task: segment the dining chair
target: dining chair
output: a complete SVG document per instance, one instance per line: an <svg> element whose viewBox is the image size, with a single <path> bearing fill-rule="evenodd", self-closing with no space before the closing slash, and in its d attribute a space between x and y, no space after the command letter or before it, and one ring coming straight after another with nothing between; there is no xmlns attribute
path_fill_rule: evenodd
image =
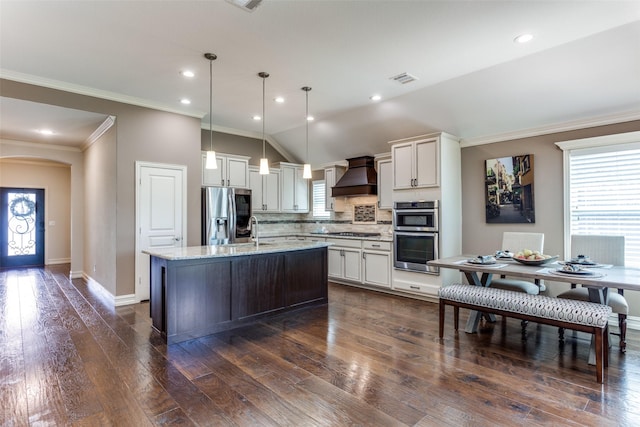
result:
<svg viewBox="0 0 640 427"><path fill-rule="evenodd" d="M625 262L625 236L585 235L571 235L571 249L570 253L572 258L582 255L588 256L592 261L601 264L610 264L618 266L623 266ZM629 306L622 289L618 289L617 293L609 292L609 298L608 305L612 308L612 312L618 315L618 319L619 333L610 333L614 335L618 335L620 339L619 343L620 351L624 353L626 350L626 340L627 318L629 310ZM578 287L573 283L570 290L560 293L558 298L570 299L584 301L589 301L588 289L584 287ZM563 331L561 328L559 336L563 337Z"/></svg>
<svg viewBox="0 0 640 427"><path fill-rule="evenodd" d="M543 254L544 238L544 233L516 232L503 232L502 246L500 250L515 253L524 249L529 249L533 251L538 251ZM524 292L530 294L538 294L545 291L546 287L542 281L537 280L533 282L526 280L510 278L501 275L500 278L491 280L491 287L520 292Z"/></svg>
<svg viewBox="0 0 640 427"><path fill-rule="evenodd" d="M499 250L512 252L514 255L519 251L526 249L543 253L544 237L544 233L516 232L503 232L502 246ZM490 286L494 288L526 293L536 295L546 290L544 283L537 279L532 282L527 280L511 278L502 275L498 278L492 280ZM525 340L527 335L526 330L528 322L522 319L521 326L522 339Z"/></svg>

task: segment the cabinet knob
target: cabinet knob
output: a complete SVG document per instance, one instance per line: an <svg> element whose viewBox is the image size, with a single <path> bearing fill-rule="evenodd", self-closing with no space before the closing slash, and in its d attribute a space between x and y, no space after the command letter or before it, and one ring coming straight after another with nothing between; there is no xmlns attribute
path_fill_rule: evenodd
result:
<svg viewBox="0 0 640 427"><path fill-rule="evenodd" d="M411 289L420 290L420 287L418 286L410 285L410 287Z"/></svg>

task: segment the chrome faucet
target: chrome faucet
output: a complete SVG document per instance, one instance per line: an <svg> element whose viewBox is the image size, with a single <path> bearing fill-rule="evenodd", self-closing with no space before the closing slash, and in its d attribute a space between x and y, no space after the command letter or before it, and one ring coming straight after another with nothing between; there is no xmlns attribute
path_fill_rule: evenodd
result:
<svg viewBox="0 0 640 427"><path fill-rule="evenodd" d="M257 247L259 244L258 225L258 221L257 217L252 215L249 220L249 227L248 227L251 233L251 238L255 240L254 241ZM251 224L255 223L255 229L253 225Z"/></svg>

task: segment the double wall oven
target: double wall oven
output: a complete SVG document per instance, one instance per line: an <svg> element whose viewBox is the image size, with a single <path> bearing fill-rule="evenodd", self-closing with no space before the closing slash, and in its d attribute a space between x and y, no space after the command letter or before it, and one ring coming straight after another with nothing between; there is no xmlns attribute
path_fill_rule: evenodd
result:
<svg viewBox="0 0 640 427"><path fill-rule="evenodd" d="M394 268L401 270L413 271L431 274L439 274L439 268L428 266L427 262L438 258L439 238L439 206L438 201L420 201L416 202L395 202L393 211L394 243Z"/></svg>

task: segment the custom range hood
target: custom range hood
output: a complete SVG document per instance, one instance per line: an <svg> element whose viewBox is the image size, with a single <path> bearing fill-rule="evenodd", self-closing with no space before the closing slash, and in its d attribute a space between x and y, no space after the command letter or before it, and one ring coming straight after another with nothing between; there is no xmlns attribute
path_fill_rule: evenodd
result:
<svg viewBox="0 0 640 427"><path fill-rule="evenodd" d="M368 156L363 156L354 158L348 159L348 169L331 190L332 197L372 195L377 195L377 175L374 164L374 157Z"/></svg>

